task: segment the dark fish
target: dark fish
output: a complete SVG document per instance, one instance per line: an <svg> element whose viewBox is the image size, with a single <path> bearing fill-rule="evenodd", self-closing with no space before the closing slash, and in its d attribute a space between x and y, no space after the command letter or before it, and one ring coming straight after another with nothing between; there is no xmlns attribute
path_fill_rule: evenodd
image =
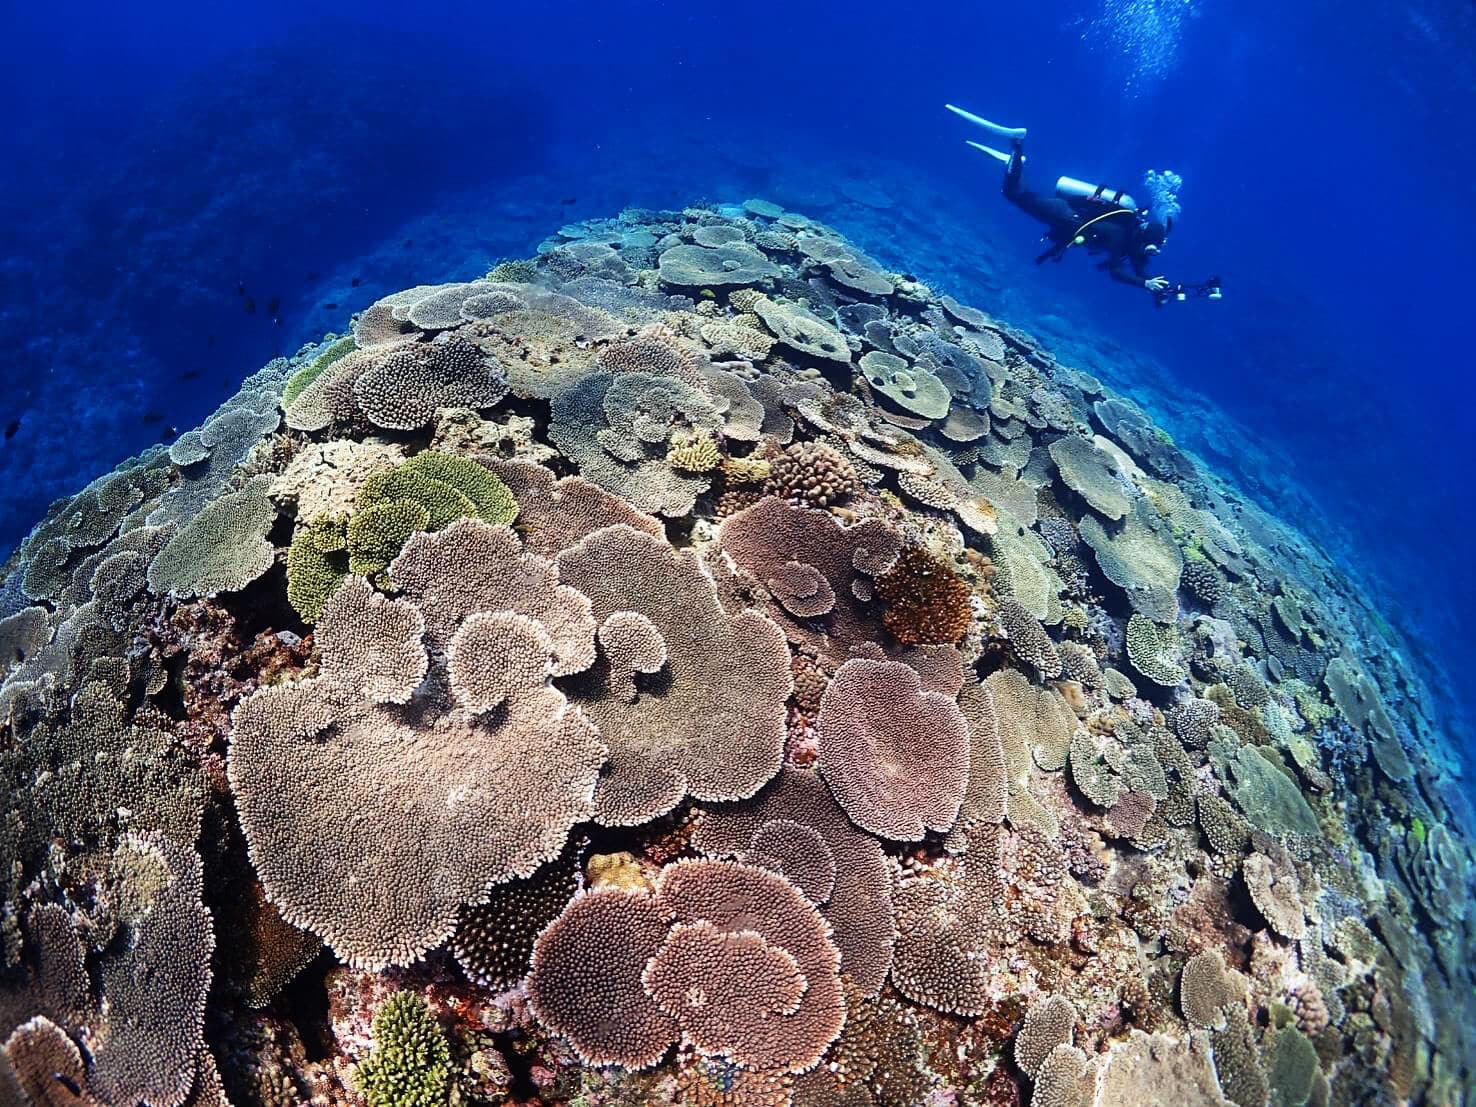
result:
<svg viewBox="0 0 1476 1107"><path fill-rule="evenodd" d="M361 279L357 277L354 277L351 282L352 287L358 288L361 283Z"/></svg>
<svg viewBox="0 0 1476 1107"><path fill-rule="evenodd" d="M177 437L179 433L176 427L172 425L165 427L162 433L162 437L166 440L171 440Z"/></svg>
<svg viewBox="0 0 1476 1107"><path fill-rule="evenodd" d="M255 314L257 309L254 299L248 297L245 301L244 307L246 312L249 314Z"/></svg>
<svg viewBox="0 0 1476 1107"><path fill-rule="evenodd" d="M17 418L7 424L4 431L4 438L7 442L14 437L21 427L21 419Z"/></svg>
<svg viewBox="0 0 1476 1107"><path fill-rule="evenodd" d="M272 320L272 321L275 326L281 326L282 322L281 318L275 315Z"/></svg>
<svg viewBox="0 0 1476 1107"><path fill-rule="evenodd" d="M414 244L414 240L407 238L402 245L406 248L412 247Z"/></svg>
<svg viewBox="0 0 1476 1107"><path fill-rule="evenodd" d="M561 200L561 206L569 206L577 203L577 197L569 197Z"/></svg>
<svg viewBox="0 0 1476 1107"><path fill-rule="evenodd" d="M337 310L339 308L339 304L335 302L336 303L326 303L323 305L324 309L332 311L333 310Z"/></svg>
<svg viewBox="0 0 1476 1107"><path fill-rule="evenodd" d="M313 271L308 273L306 279L310 281L314 281L319 279L320 275L317 271Z"/></svg>
<svg viewBox="0 0 1476 1107"><path fill-rule="evenodd" d="M267 311L274 316L278 314L281 304L280 296L274 296L269 302L267 306Z"/></svg>
<svg viewBox="0 0 1476 1107"><path fill-rule="evenodd" d="M187 381L198 379L201 375L200 369L189 369L178 374L178 379Z"/></svg>
<svg viewBox="0 0 1476 1107"><path fill-rule="evenodd" d="M211 346L215 345L218 337L214 334L207 335L207 344Z"/></svg>
<svg viewBox="0 0 1476 1107"><path fill-rule="evenodd" d="M75 1080L63 1073L55 1072L52 1075L54 1080L66 1087L69 1093L75 1097L80 1098L81 1088Z"/></svg>
<svg viewBox="0 0 1476 1107"><path fill-rule="evenodd" d="M147 411L140 416L140 421L145 424L149 424L162 422L165 417L164 413L152 409Z"/></svg>
<svg viewBox="0 0 1476 1107"><path fill-rule="evenodd" d="M238 280L238 296L245 296L246 292L244 282Z"/></svg>

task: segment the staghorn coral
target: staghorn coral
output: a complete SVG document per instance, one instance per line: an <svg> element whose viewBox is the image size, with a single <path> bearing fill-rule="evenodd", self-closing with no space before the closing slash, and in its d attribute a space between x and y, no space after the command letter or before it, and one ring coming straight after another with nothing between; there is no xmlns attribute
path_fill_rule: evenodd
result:
<svg viewBox="0 0 1476 1107"><path fill-rule="evenodd" d="M384 1002L373 1017L374 1050L354 1069L354 1082L370 1107L437 1107L448 1102L453 1084L453 1063L449 1043L423 997L413 992L397 992Z"/></svg>
<svg viewBox="0 0 1476 1107"><path fill-rule="evenodd" d="M852 820L863 829L894 840L920 840L928 830L947 831L956 819L968 781L970 755L968 725L952 698L923 690L917 671L900 662L853 659L843 663L825 691L817 719L820 773Z"/></svg>

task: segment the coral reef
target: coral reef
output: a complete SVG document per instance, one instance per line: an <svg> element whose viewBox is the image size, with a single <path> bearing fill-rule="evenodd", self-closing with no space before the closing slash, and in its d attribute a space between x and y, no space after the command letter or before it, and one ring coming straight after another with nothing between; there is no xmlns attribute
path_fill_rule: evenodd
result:
<svg viewBox="0 0 1476 1107"><path fill-rule="evenodd" d="M1324 553L1161 434L1143 410L994 317L883 268L825 225L760 200L581 221L485 279L409 289L381 299L336 335L265 367L198 429L126 463L53 508L2 572L0 690L0 1096L21 1105L414 1107L656 1104L797 1107L1001 1104L1473 1102L1476 950L1471 827L1422 685L1375 609Z"/></svg>

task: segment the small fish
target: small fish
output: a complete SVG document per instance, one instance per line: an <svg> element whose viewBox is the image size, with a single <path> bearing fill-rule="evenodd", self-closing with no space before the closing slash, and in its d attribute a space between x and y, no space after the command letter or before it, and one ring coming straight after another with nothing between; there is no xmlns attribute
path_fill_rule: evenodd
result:
<svg viewBox="0 0 1476 1107"><path fill-rule="evenodd" d="M178 374L178 379L186 381L198 379L201 375L200 369L189 369Z"/></svg>
<svg viewBox="0 0 1476 1107"><path fill-rule="evenodd" d="M164 413L151 409L140 415L140 422L146 424L159 423L163 421L165 417Z"/></svg>
<svg viewBox="0 0 1476 1107"><path fill-rule="evenodd" d="M361 285L361 278L356 277L351 280L351 286L356 288Z"/></svg>
<svg viewBox="0 0 1476 1107"><path fill-rule="evenodd" d="M570 206L577 203L577 197L569 197L561 200L561 206Z"/></svg>
<svg viewBox="0 0 1476 1107"><path fill-rule="evenodd" d="M339 304L335 302L331 302L322 305L324 309L331 311L339 309Z"/></svg>
<svg viewBox="0 0 1476 1107"><path fill-rule="evenodd" d="M16 418L7 424L4 431L4 439L7 441L11 440L19 430L22 422L20 418Z"/></svg>
<svg viewBox="0 0 1476 1107"><path fill-rule="evenodd" d="M414 240L408 237L403 243L403 247L406 248L412 247L414 244Z"/></svg>
<svg viewBox="0 0 1476 1107"><path fill-rule="evenodd" d="M72 1096L80 1098L81 1089L77 1082L72 1078L65 1074L60 1072L52 1072L53 1079L64 1086Z"/></svg>
<svg viewBox="0 0 1476 1107"><path fill-rule="evenodd" d="M276 326L282 326L282 321L279 316L274 316L272 319L273 324Z"/></svg>
<svg viewBox="0 0 1476 1107"><path fill-rule="evenodd" d="M217 336L214 334L209 334L207 337L207 344L210 346L214 346L217 341Z"/></svg>
<svg viewBox="0 0 1476 1107"><path fill-rule="evenodd" d="M238 285L237 289L238 295L244 297L246 294L246 290L243 281L238 281Z"/></svg>
<svg viewBox="0 0 1476 1107"><path fill-rule="evenodd" d="M274 296L269 302L267 306L268 313L274 315L278 315L281 305L281 300L279 296Z"/></svg>
<svg viewBox="0 0 1476 1107"><path fill-rule="evenodd" d="M248 297L245 301L244 305L245 311L249 314L255 314L257 309L256 303L254 299Z"/></svg>
<svg viewBox="0 0 1476 1107"><path fill-rule="evenodd" d="M170 425L165 427L162 433L162 437L166 440L172 440L178 437L179 432L176 426Z"/></svg>
<svg viewBox="0 0 1476 1107"><path fill-rule="evenodd" d="M306 280L311 281L319 280L320 274L316 271L311 271L306 275Z"/></svg>

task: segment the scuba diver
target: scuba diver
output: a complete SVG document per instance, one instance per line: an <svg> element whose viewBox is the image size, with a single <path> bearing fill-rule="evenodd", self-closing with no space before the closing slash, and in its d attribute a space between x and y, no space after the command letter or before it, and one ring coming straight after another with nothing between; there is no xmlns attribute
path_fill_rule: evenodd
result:
<svg viewBox="0 0 1476 1107"><path fill-rule="evenodd" d="M1119 282L1151 292L1158 305L1196 295L1217 300L1223 297L1218 276L1188 287L1153 273L1153 266L1180 211L1177 194L1183 182L1175 172L1148 171L1144 181L1153 203L1140 209L1133 197L1125 192L1063 176L1057 180L1055 195L1044 195L1023 186L1025 128L1004 127L948 103L945 108L1010 145L1010 153L971 140L967 144L1006 165L1003 193L1013 204L1046 226L1042 239L1050 244L1035 262L1061 261L1074 246L1083 246L1090 255L1104 255L1098 267Z"/></svg>

